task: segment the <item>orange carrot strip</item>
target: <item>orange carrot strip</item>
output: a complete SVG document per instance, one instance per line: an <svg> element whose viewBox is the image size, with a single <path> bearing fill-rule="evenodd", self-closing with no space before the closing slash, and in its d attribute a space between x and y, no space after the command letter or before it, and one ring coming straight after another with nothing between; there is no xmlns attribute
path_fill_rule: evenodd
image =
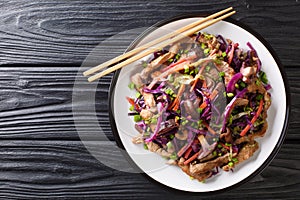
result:
<svg viewBox="0 0 300 200"><path fill-rule="evenodd" d="M184 93L185 86L186 85L182 84L179 89L177 94L176 97L172 103L169 108L173 108L174 111L178 110L180 102L180 98L181 98L183 91Z"/></svg>
<svg viewBox="0 0 300 200"><path fill-rule="evenodd" d="M196 153L183 163L185 164L183 165L187 165L188 164L197 158L200 153L200 151Z"/></svg>
<svg viewBox="0 0 300 200"><path fill-rule="evenodd" d="M192 86L191 87L190 91L191 93L194 89L199 79L199 78L203 71L205 67L205 65L203 64L198 73L196 76L197 77L194 82Z"/></svg>
<svg viewBox="0 0 300 200"><path fill-rule="evenodd" d="M260 103L258 110L254 116L251 121L251 124L255 124L254 123L257 119L262 111L263 107L263 98L262 100L261 98ZM240 134L240 136L244 136L249 130L249 129L252 127L248 124L242 131Z"/></svg>
<svg viewBox="0 0 300 200"><path fill-rule="evenodd" d="M218 92L219 91L215 89L215 91L214 89L210 96L211 101L212 100L217 96Z"/></svg>
<svg viewBox="0 0 300 200"><path fill-rule="evenodd" d="M202 86L203 88L207 88L207 83L204 79Z"/></svg>
<svg viewBox="0 0 300 200"><path fill-rule="evenodd" d="M173 63L166 67L161 70L163 72L164 72L177 65L183 62L187 61L187 59L186 58L178 60L176 63Z"/></svg>
<svg viewBox="0 0 300 200"><path fill-rule="evenodd" d="M203 101L201 105L200 104L199 108L203 109L207 107L207 105L206 101Z"/></svg>
<svg viewBox="0 0 300 200"><path fill-rule="evenodd" d="M186 159L188 158L192 150L192 148L190 146L185 153L184 156L185 160Z"/></svg>
<svg viewBox="0 0 300 200"><path fill-rule="evenodd" d="M186 150L187 144L185 145L177 152L177 156L180 157L184 154Z"/></svg>
<svg viewBox="0 0 300 200"><path fill-rule="evenodd" d="M220 143L222 146L223 147L228 150L230 150L230 147L225 145L226 144Z"/></svg>
<svg viewBox="0 0 300 200"><path fill-rule="evenodd" d="M131 105L134 106L135 104L134 100L132 98L128 97L126 97L126 98Z"/></svg>
<svg viewBox="0 0 300 200"><path fill-rule="evenodd" d="M206 122L202 122L211 134L215 135L216 133Z"/></svg>
<svg viewBox="0 0 300 200"><path fill-rule="evenodd" d="M191 93L194 89L199 79L200 78L196 78L192 85L190 89L190 91Z"/></svg>

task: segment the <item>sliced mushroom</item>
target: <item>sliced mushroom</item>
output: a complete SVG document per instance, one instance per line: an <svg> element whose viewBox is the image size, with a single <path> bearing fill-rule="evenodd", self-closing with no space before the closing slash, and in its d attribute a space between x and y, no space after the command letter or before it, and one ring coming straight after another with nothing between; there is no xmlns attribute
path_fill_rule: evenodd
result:
<svg viewBox="0 0 300 200"><path fill-rule="evenodd" d="M233 140L230 129L228 128L226 128L226 132L225 133L221 133L220 135L220 139L225 140L225 142L230 143L234 142L233 141Z"/></svg>
<svg viewBox="0 0 300 200"><path fill-rule="evenodd" d="M185 130L184 131L176 133L175 136L177 139L182 140L187 140L188 136L188 132L189 131Z"/></svg>

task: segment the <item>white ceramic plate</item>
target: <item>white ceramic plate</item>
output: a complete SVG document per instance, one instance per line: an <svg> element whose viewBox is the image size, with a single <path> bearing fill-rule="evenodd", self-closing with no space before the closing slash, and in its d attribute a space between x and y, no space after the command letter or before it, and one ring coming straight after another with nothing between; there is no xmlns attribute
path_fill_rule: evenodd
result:
<svg viewBox="0 0 300 200"><path fill-rule="evenodd" d="M289 109L289 95L282 70L279 62L275 60L275 55L269 46L262 38L240 24L236 25L237 22L232 22L222 21L201 31L217 35L221 34L224 38L228 38L238 43L240 48L249 49L246 44L248 41L255 48L262 63L262 70L266 72L267 76L272 87L270 91L272 98L272 104L268 112L268 121L269 127L264 138L257 139L261 147L252 158L237 166L233 172L222 172L206 181L205 183L201 183L196 180L192 180L178 167L165 164L165 160L158 155L143 149L143 145L134 145L131 140L133 136L138 135L134 127L134 123L132 119L128 117L128 110L129 106L125 96L134 96L134 91L129 90L130 77L137 70L136 63L131 64L116 73L111 88L110 100L111 106L111 115L112 124L116 138L124 148L133 162L147 175L156 181L171 188L184 191L195 192L209 192L223 190L227 189L245 182L263 170L272 160L278 151L286 133ZM145 32L131 47L138 46L164 34L168 31L177 29L200 18L194 17L188 17L161 23L158 29Z"/></svg>

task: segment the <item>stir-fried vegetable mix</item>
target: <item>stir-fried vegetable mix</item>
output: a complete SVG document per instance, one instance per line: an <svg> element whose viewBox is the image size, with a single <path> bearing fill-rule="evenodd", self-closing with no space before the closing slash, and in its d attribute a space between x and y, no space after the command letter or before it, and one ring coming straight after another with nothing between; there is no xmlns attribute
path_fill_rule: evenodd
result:
<svg viewBox="0 0 300 200"><path fill-rule="evenodd" d="M157 153L166 158L169 164L177 165L192 178L202 181L218 173L219 168L228 171L232 169L238 164L251 157L258 148L255 138L264 136L267 128L267 111L271 103L269 91L270 87L266 75L261 69L261 62L255 49L248 43L249 50L245 51L239 48L239 44L223 37L200 32L188 38L154 53L151 58L141 63L143 69L131 77L131 82L128 87L136 92L136 96L126 97L130 105L129 114L135 122L135 127L140 134L132 140L135 144L142 143L146 149Z"/></svg>

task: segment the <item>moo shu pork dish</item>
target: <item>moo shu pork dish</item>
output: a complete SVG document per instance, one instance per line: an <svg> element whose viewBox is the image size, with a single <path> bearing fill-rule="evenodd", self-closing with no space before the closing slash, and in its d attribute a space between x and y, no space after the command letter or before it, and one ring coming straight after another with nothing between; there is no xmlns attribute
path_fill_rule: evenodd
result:
<svg viewBox="0 0 300 200"><path fill-rule="evenodd" d="M144 145L145 149L158 154L166 159L166 163L178 166L191 178L203 181L217 174L220 170L231 171L237 165L250 158L259 148L256 138L263 137L268 127L267 118L267 111L271 104L271 97L269 91L271 87L268 82L266 75L261 68L262 64L255 49L247 42L248 50L239 48L239 44L229 39L224 38L220 35L214 35L200 32L156 52L147 59L141 62L141 70L131 76L131 81L129 88L136 91L136 95L126 97L130 105L128 115L135 123L137 134L132 140L136 145Z"/></svg>

